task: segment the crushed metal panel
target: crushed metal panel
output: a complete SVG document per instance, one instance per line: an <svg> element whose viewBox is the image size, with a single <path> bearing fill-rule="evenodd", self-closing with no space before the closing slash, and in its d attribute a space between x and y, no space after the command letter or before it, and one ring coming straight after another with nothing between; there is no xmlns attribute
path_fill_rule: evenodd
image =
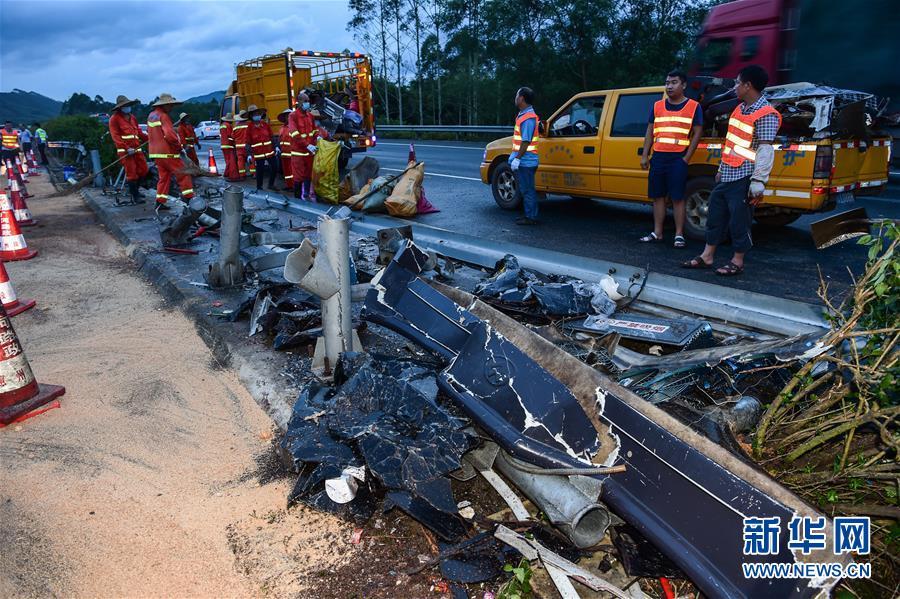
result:
<svg viewBox="0 0 900 599"><path fill-rule="evenodd" d="M848 562L850 557L815 551L807 557L787 549L788 524L793 516L821 516L816 511L778 483L580 361L562 351L517 322L464 292L433 284L444 292L442 301L426 295L420 287L414 291L417 272L399 272L421 264L414 245L396 256L367 297L366 308L376 321L427 347L441 347L433 342L429 326L406 321L406 315L418 318L421 313L395 309L386 298L409 300L409 296L416 297L415 309L430 308L429 321L445 320L430 306L440 302L447 311L451 306L470 328L488 320L492 328L569 388L580 402L587 391L593 390L594 410L586 413L603 424L596 429L616 439L617 447L609 456L611 462L628 465L626 473L599 477L603 482L601 499L682 568L706 595L712 597L750 597L763 596L812 597L835 586L837 580L747 580L740 565L748 559L742 552L743 517L781 517L779 555L753 558L763 562ZM453 359L450 346L437 354Z"/></svg>

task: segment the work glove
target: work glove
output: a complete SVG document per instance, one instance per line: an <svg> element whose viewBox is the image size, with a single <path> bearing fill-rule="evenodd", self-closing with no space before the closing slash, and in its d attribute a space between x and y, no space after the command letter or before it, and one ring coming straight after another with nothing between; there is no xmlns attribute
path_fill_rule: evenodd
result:
<svg viewBox="0 0 900 599"><path fill-rule="evenodd" d="M518 157L511 159L510 164L511 168L513 171L517 171L519 167L520 163L520 159Z"/></svg>
<svg viewBox="0 0 900 599"><path fill-rule="evenodd" d="M753 205L759 204L762 200L765 189L765 185L759 181L751 181L749 188L749 192L750 202Z"/></svg>
<svg viewBox="0 0 900 599"><path fill-rule="evenodd" d="M137 151L133 148L127 148L127 154L130 155L134 155L136 152Z"/></svg>
<svg viewBox="0 0 900 599"><path fill-rule="evenodd" d="M315 145L311 145L311 144L307 146L309 151L313 154L314 154L317 152L317 148Z"/></svg>

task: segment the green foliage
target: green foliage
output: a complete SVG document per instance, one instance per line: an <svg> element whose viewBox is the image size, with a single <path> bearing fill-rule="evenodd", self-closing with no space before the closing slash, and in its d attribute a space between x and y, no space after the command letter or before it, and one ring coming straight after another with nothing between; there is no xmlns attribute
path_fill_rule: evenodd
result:
<svg viewBox="0 0 900 599"><path fill-rule="evenodd" d="M61 116L46 122L44 126L51 140L62 140L82 143L87 150L100 149L101 163L105 166L117 159L115 148L110 138L107 134L108 130L107 126L95 118L87 116Z"/></svg>
<svg viewBox="0 0 900 599"><path fill-rule="evenodd" d="M498 592L497 599L529 599L532 595L532 590L530 582L533 573L529 561L523 558L516 567L511 564L504 565L504 571L512 573L512 577Z"/></svg>

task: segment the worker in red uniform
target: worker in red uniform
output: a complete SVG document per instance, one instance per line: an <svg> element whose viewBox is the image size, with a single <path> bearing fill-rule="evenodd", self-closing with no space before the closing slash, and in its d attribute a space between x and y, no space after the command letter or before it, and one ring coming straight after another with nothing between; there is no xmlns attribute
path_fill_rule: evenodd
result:
<svg viewBox="0 0 900 599"><path fill-rule="evenodd" d="M250 154L248 141L249 127L247 112L242 109L234 118L234 125L232 129L232 134L237 161L238 179L241 180L245 179L247 174L247 161Z"/></svg>
<svg viewBox="0 0 900 599"><path fill-rule="evenodd" d="M199 143L197 139L194 127L190 120L190 116L186 113L181 113L178 120L175 124L180 139L186 156L195 164L199 165L198 156L195 147L199 147Z"/></svg>
<svg viewBox="0 0 900 599"><path fill-rule="evenodd" d="M224 176L227 181L236 181L240 180L238 174L238 166L233 135L233 125L234 119L231 112L221 119L220 128L221 149L222 149L225 161L225 169Z"/></svg>
<svg viewBox="0 0 900 599"><path fill-rule="evenodd" d="M111 138L117 150L117 156L124 168L127 186L132 198L133 203L138 204L145 202L139 191L139 180L145 177L150 170L140 146L150 138L140 128L136 117L131 114L133 106L140 102L136 99L132 100L123 95L118 95L108 126Z"/></svg>
<svg viewBox="0 0 900 599"><path fill-rule="evenodd" d="M318 137L318 131L311 112L311 107L308 95L304 92L300 92L297 96L297 107L290 116L291 125L292 153L292 158L291 162L295 197L305 200L316 201L315 192L311 185L313 157L317 149L316 144Z"/></svg>
<svg viewBox="0 0 900 599"><path fill-rule="evenodd" d="M187 202L194 197L192 178L188 175L179 173L184 169L185 165L181 158L182 144L173 126L169 113L173 107L182 104L171 95L163 92L152 106L154 109L148 117L148 125L150 157L157 166L159 177L157 188L157 210L170 210L167 204L170 188L171 178L175 176L181 189L182 198Z"/></svg>
<svg viewBox="0 0 900 599"><path fill-rule="evenodd" d="M280 162L285 183L286 190L293 190L293 179L291 167L292 151L292 144L290 136L291 126L290 116L293 111L289 108L283 111L277 116L282 125L279 135L278 149L280 154Z"/></svg>
<svg viewBox="0 0 900 599"><path fill-rule="evenodd" d="M273 191L275 187L276 168L274 158L275 154L273 142L273 135L269 124L263 119L264 111L251 104L247 110L251 121L248 128L248 142L250 146L251 153L256 165L256 190L261 192L264 172L267 168L269 173L268 188Z"/></svg>

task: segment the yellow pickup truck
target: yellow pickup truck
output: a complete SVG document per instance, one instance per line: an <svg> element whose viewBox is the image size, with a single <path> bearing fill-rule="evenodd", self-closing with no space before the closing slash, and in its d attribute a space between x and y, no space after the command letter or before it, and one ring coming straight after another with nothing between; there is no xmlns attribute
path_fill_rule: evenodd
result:
<svg viewBox="0 0 900 599"><path fill-rule="evenodd" d="M659 86L586 92L576 95L541 124L542 133L538 145L540 165L535 179L538 193L566 195L575 197L647 202L647 171L642 170L640 164L644 133L653 103L664 97L664 87ZM775 144L776 154L764 201L755 211L755 219L762 225L785 226L804 214L829 210L861 191L868 195L879 193L887 183L891 140L889 136L870 136L867 140L843 138L784 137L780 132ZM703 239L709 194L713 186L724 139L715 135L722 123L705 123L704 136L690 162L686 196L687 208L686 234L696 239ZM511 150L511 136L487 144L480 169L482 182L491 186L495 202L504 209L516 209L521 203L514 174L507 163Z"/></svg>

